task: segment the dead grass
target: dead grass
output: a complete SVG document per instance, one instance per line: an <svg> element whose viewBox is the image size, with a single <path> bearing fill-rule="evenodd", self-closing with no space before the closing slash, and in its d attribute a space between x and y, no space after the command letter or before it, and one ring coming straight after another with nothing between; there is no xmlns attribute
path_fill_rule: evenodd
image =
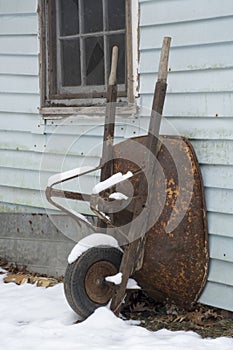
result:
<svg viewBox="0 0 233 350"><path fill-rule="evenodd" d="M0 267L7 271L7 275L5 276L4 281L6 283L14 283L18 285L20 285L26 283L35 284L39 287L51 287L57 284L58 283L63 281L63 277L56 278L49 276L45 274L33 273L29 272L25 266L21 268L20 268L16 265L18 264L10 263L5 259L0 258ZM2 275L3 273L4 272L0 272Z"/></svg>
<svg viewBox="0 0 233 350"><path fill-rule="evenodd" d="M215 338L224 336L227 337L233 337L233 320L232 315L224 316L222 310L202 305L203 304L196 304L192 310L188 311L178 309L175 305L157 303L149 298L147 296L144 292L134 292L128 299L122 312L123 316L128 319L141 320L141 326L153 331L156 331L165 328L172 331L194 331L204 338L210 337L211 338Z"/></svg>

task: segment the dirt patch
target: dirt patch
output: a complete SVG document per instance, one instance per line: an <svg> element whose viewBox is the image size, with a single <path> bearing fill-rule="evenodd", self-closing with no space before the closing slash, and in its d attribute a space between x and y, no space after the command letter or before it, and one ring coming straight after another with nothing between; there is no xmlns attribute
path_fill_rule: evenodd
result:
<svg viewBox="0 0 233 350"><path fill-rule="evenodd" d="M128 298L122 312L123 316L129 319L140 320L141 324L140 325L150 330L156 331L165 328L169 330L176 331L182 330L187 331L191 330L197 333L204 338L208 337L215 338L223 336L229 337L233 337L233 318L231 314L215 308L202 305L197 303L190 311L181 310L172 304L168 304L157 303L146 295L146 293L141 291L137 292L133 292Z"/></svg>

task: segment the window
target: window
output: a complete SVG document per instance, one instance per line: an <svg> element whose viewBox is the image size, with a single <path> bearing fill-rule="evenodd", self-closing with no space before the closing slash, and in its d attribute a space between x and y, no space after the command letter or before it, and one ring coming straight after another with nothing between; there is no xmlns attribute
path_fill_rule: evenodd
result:
<svg viewBox="0 0 233 350"><path fill-rule="evenodd" d="M131 42L129 26L130 0L41 0L41 8L43 16L42 25L42 36L43 40L42 49L43 53L42 62L44 66L43 73L44 88L45 92L42 104L45 106L74 106L90 102L97 103L105 98L107 83L110 70L111 54L111 48L115 45L119 47L118 70L117 82L118 84L118 97L127 98L132 64L130 61L131 54L128 53L131 47Z"/></svg>

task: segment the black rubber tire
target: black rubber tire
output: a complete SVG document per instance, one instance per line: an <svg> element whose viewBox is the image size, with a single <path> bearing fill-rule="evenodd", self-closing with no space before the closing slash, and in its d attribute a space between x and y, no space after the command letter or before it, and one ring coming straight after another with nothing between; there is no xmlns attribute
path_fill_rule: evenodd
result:
<svg viewBox="0 0 233 350"><path fill-rule="evenodd" d="M111 296L104 302L98 302L91 300L86 289L85 283L87 274L91 271L91 267L103 264L109 265L114 272L114 273L118 273L122 257L122 251L114 247L106 246L98 246L89 249L85 252L73 263L68 265L65 273L64 280L64 289L66 298L71 308L80 316L85 319L86 318L95 311L95 309L99 307L107 304L111 298ZM107 297L105 294L107 286L104 286L103 293L104 293L103 298ZM107 294L112 293L112 290L107 290Z"/></svg>

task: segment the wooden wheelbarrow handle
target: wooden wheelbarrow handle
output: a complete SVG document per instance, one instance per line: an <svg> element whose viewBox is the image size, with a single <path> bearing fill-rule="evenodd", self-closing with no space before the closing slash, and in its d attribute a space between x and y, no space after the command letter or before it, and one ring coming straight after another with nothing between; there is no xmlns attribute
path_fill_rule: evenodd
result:
<svg viewBox="0 0 233 350"><path fill-rule="evenodd" d="M103 181L110 177L113 173L113 166L112 162L107 161L112 160L113 156L113 145L114 135L115 117L115 113L117 97L117 91L116 76L117 72L118 52L118 47L114 46L112 50L111 71L110 70L109 83L107 89L106 109L105 114L105 120L103 141L103 145L101 163L102 168L100 177L100 181Z"/></svg>
<svg viewBox="0 0 233 350"><path fill-rule="evenodd" d="M115 120L115 116L117 97L117 73L118 51L118 47L114 46L112 50L111 69L108 82L106 104L105 119L103 140L103 144L102 155L100 163L101 168L100 181L104 181L105 180L113 175L113 148L114 138ZM106 228L106 223L99 218L97 226L99 227Z"/></svg>

